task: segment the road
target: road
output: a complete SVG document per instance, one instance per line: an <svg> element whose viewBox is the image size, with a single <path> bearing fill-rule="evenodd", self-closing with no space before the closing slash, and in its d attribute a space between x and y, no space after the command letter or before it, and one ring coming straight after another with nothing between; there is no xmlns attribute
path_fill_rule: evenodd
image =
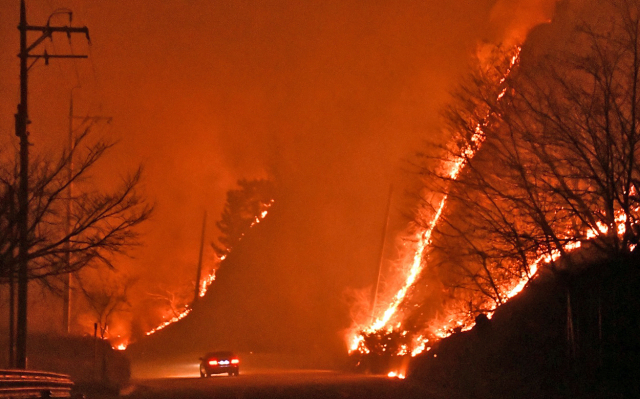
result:
<svg viewBox="0 0 640 399"><path fill-rule="evenodd" d="M120 396L134 399L151 398L155 399L172 398L222 398L226 399L283 398L363 399L390 398L433 398L419 386L405 380L393 379L386 376L376 376L315 370L296 371L290 370L241 372L239 377L231 377L224 375L206 378L192 377L147 379L134 380L131 386L122 392ZM96 396L88 395L89 399Z"/></svg>

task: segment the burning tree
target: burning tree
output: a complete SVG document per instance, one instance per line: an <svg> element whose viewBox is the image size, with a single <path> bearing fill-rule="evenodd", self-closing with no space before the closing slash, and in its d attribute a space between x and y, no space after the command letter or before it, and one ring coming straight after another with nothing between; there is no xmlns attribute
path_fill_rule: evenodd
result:
<svg viewBox="0 0 640 399"><path fill-rule="evenodd" d="M428 180L433 184L429 191L430 197L418 214L414 225L416 229L414 246L405 283L400 288L382 314L373 321L370 326L360 331L350 342L350 350L364 354L375 353L374 348L370 348L372 340L399 341L393 344L400 349L395 355L415 355L428 348L427 343L442 336L447 331L460 326L473 319L473 315L466 311L462 318L456 315L447 319L443 326L437 315L445 309L434 306L433 297L425 302L425 295L433 295L439 298L438 288L431 284L425 291L423 282L431 276L435 272L435 268L425 268L427 255L434 254L434 238L435 228L449 213L448 199L450 182L458 180L466 164L478 151L484 139L482 130L491 116L490 110L464 92L470 88L476 88L480 98L499 102L506 89L506 78L511 72L518 60L520 48L514 48L512 52L493 51L491 56L482 63L478 60L476 73L469 78L469 82L478 83L463 88L458 96L460 106L466 111L465 116L474 116L475 125L469 136L463 136L448 147L432 144L434 148L441 151L441 157L423 156L427 165L422 172L436 176ZM450 308L443 312L451 316ZM431 305L429 310L425 305L427 301ZM431 171L438 165L437 173ZM470 307L476 307L471 300Z"/></svg>
<svg viewBox="0 0 640 399"><path fill-rule="evenodd" d="M209 271L204 279L200 280L201 271L198 267L198 278L196 282L196 299L205 295L211 284L215 281L216 273L221 263L229 254L233 248L253 226L260 222L266 217L268 210L274 203L273 194L273 184L270 180L260 179L251 180L241 179L237 182L241 189L227 191L227 199L220 219L216 224L222 234L217 240L221 247L214 242L211 243L211 248L215 251L217 258L213 269ZM188 316L192 310L193 303L188 300L184 290L171 290L160 289L148 295L149 300L163 303L168 312L162 316L163 321L155 327L145 332L145 335L151 335Z"/></svg>
<svg viewBox="0 0 640 399"><path fill-rule="evenodd" d="M494 51L479 62L476 70L461 86L445 113L450 139L447 144L435 143L429 146L421 171L425 180L424 205L416 217L415 251L405 283L378 318L351 340L351 350L363 354L371 352L368 341L373 334L385 338L407 330L411 336L413 355L427 349L427 342L456 330L471 328L477 315L491 312L521 290L543 262L554 272L569 269L584 256L606 258L624 257L636 248L640 232L637 225L639 203L638 124L640 3L629 0L612 0L607 2L561 3L553 23L535 29L521 49ZM434 282L443 283L447 299L426 309L424 298L440 288ZM567 296L567 337L573 338L571 302Z"/></svg>
<svg viewBox="0 0 640 399"><path fill-rule="evenodd" d="M561 264L550 264L551 269L571 265L570 251L588 242L591 255L612 258L632 252L640 238L638 224L640 163L638 102L640 97L640 6L636 1L612 1L593 3L599 14L586 7L576 14L561 14L546 29L544 41L531 37L523 48L520 67L507 77L505 90L497 94L487 89L492 81L479 73L466 83L445 114L456 145L439 148L443 161L466 164L461 176L454 177L442 170L424 170L431 192L448 197L447 208L434 232L434 243L428 256L438 260L449 286L474 292L468 311L477 313L491 309L508 299L519 282L531 278L539 262L560 259ZM572 29L565 29L570 20Z"/></svg>
<svg viewBox="0 0 640 399"><path fill-rule="evenodd" d="M467 319L473 320L473 313L489 311L488 307L503 302L503 284L516 278L512 265L501 251L497 241L484 242L475 224L483 222L473 214L486 205L471 187L470 172L483 156L490 127L495 126L496 110L504 100L510 83L507 79L513 72L519 59L520 48L506 49L494 46L482 59L478 56L473 70L454 95L454 100L444 113L451 139L446 145L432 144L436 156L421 155L428 161L421 170L424 177L429 198L424 198L424 209L416 220L416 224L423 229L432 228L431 242L421 259L424 263L428 257L431 265L435 264L440 267L425 269L421 277L428 278L431 273L453 291L462 291L454 295L465 304L461 310ZM490 247L494 252L484 248L484 244ZM491 299L492 304L487 304L487 298ZM439 217L433 221L433 214Z"/></svg>
<svg viewBox="0 0 640 399"><path fill-rule="evenodd" d="M238 182L239 189L231 190L227 191L227 199L220 220L215 224L222 234L217 241L223 246L221 247L215 244L211 244L220 257L227 255L233 246L242 239L242 238L252 226L266 216L266 212L273 202L273 185L271 181L264 179L256 179L252 180L240 179Z"/></svg>

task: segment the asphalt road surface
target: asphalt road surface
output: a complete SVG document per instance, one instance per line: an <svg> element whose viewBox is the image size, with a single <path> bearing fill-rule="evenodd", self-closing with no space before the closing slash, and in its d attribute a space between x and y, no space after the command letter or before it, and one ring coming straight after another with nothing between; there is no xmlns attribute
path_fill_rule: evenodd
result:
<svg viewBox="0 0 640 399"><path fill-rule="evenodd" d="M258 371L241 373L237 378L223 375L206 378L192 377L178 377L134 380L129 388L120 393L120 397L157 399L168 398L221 398L225 399L282 398L337 398L341 399L364 398L372 399L381 398L428 398L432 397L419 386L408 381L381 376L342 373L329 371L303 371L284 370L280 371ZM89 399L96 396L88 395Z"/></svg>

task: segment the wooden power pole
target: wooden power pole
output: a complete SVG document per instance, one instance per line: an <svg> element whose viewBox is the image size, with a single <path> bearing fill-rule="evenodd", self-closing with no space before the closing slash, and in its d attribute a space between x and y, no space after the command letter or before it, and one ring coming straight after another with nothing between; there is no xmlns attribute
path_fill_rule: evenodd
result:
<svg viewBox="0 0 640 399"><path fill-rule="evenodd" d="M200 289L202 269L203 254L205 237L207 212L204 212L201 236L199 255L198 263L197 268L195 289L194 300L194 304L198 300L200 293Z"/></svg>
<svg viewBox="0 0 640 399"><path fill-rule="evenodd" d="M384 252L389 221L389 217L390 213L392 196L393 192L393 186L390 184L388 198L386 207L384 227L383 226L380 248L378 267L377 279L373 294L373 298L371 312L371 323L373 324L375 321L375 312L377 305L377 300L380 282L380 277L382 272L382 268L384 260Z"/></svg>
<svg viewBox="0 0 640 399"><path fill-rule="evenodd" d="M74 125L73 121L77 119L82 120L83 124L89 123L89 127L94 123L101 121L111 122L112 117L108 116L78 116L74 115L73 90L81 86L76 86L71 90L68 120L68 148L69 156L67 168L67 179L69 183L67 189L66 213L65 224L65 234L68 238L72 232L71 220L72 216L73 178L73 168L75 144ZM62 317L63 331L70 335L71 331L71 289L72 273L68 273L63 278L63 313ZM70 270L71 257L69 241L67 241L64 256L66 268Z"/></svg>
<svg viewBox="0 0 640 399"><path fill-rule="evenodd" d="M16 364L11 366L21 369L27 369L27 316L29 241L29 168L29 144L27 127L30 122L28 114L28 72L31 66L40 58L44 59L46 66L51 58L87 58L87 55L50 55L45 51L41 54L30 54L34 49L47 38L52 38L53 33L66 33L69 37L73 33L84 33L90 43L88 28L84 27L56 26L51 26L48 21L46 26L35 26L27 24L25 0L20 0L20 22L18 28L20 32L20 52L18 56L20 60L20 99L15 116L16 135L20 138L20 166L18 194L18 261L17 274L18 286L16 334ZM30 44L27 43L27 32L39 32L40 36ZM34 58L33 64L28 65L28 58ZM71 12L69 18L71 22Z"/></svg>

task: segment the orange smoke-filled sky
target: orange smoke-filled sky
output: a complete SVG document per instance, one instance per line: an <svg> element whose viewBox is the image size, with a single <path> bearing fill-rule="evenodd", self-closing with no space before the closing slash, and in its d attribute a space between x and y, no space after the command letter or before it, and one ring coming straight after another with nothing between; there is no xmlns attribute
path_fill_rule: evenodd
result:
<svg viewBox="0 0 640 399"><path fill-rule="evenodd" d="M326 286L361 287L374 284L387 194L393 182L396 197L402 197L406 182L414 178L402 169L420 147L422 139L438 132L438 112L481 41L509 42L522 37L530 26L550 18L555 0L363 1L296 1L292 0L240 1L177 0L137 1L27 0L28 23L42 26L53 11L64 8L74 11L73 26L88 26L93 44L88 47L83 37L74 37L70 47L64 34L42 44L50 54L90 54L87 60L52 60L48 67L39 62L30 70L30 108L32 152L39 153L55 147L67 136L70 93L73 89L75 115L112 116L111 124L99 123L95 129L120 141L107 160L109 173L123 173L141 163L145 164L145 191L156 204L156 213L144 229L144 246L136 250L134 260L122 260L121 266L135 271L148 285L186 282L195 274L203 211L209 214L207 234L209 241L218 235L215 226L227 193L239 178L274 177L290 199L280 216L296 221L295 235L276 238L273 248L285 247L296 268L328 268ZM6 143L15 143L13 117L18 99L18 0L6 0L0 6L0 134L4 152L13 150ZM67 25L67 16L57 15L51 25ZM410 213L396 200L394 213Z"/></svg>

